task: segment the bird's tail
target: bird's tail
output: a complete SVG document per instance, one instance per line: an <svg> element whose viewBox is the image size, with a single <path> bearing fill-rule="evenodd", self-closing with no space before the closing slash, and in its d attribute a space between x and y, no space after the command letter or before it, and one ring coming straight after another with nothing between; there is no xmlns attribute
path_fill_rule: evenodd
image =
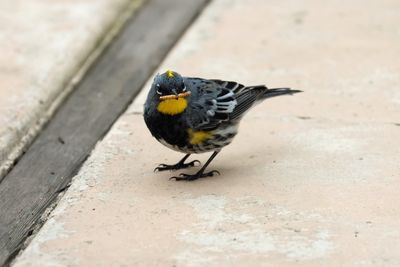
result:
<svg viewBox="0 0 400 267"><path fill-rule="evenodd" d="M291 95L297 93L303 92L304 91L298 90L287 88L268 88L265 92L262 97L263 99L268 98L269 98L282 95Z"/></svg>

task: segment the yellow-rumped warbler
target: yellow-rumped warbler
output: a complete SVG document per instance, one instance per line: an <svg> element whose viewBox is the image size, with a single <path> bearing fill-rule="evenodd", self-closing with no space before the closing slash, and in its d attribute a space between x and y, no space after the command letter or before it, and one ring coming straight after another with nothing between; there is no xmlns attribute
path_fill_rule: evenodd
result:
<svg viewBox="0 0 400 267"><path fill-rule="evenodd" d="M192 180L213 175L220 172L216 170L205 172L206 168L224 146L229 145L237 133L240 120L246 112L256 103L268 98L281 95L298 93L302 91L288 88L278 88L268 89L265 85L245 86L236 82L210 79L184 77L173 71L169 70L164 73L156 76L147 97L144 109L144 119L152 135L162 144L172 149L187 154L175 165L160 164L154 171L174 170L191 167L200 162L196 160L186 163L185 160L193 153L214 152L200 170L192 175L182 173L178 176L170 177L178 180Z"/></svg>

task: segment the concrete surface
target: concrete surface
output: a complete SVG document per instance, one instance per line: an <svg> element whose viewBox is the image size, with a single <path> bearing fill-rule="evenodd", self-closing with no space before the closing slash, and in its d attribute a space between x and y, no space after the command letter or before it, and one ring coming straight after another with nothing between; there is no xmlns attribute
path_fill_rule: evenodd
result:
<svg viewBox="0 0 400 267"><path fill-rule="evenodd" d="M212 3L176 46L160 68L160 72L168 68L190 75L238 80L250 84L266 83L271 86L291 86L306 92L295 96L272 99L258 106L244 118L239 134L232 144L221 152L210 167L221 172L220 176L190 182L177 182L167 180L173 173L152 173L158 163L173 163L183 156L164 147L151 137L140 114L143 102L143 94L117 122L106 137L100 142L44 225L24 252L17 259L13 267L32 266L400 266L400 260L400 153L400 89L400 57L399 1L354 1L343 3L339 1L243 1L221 0ZM204 161L209 155L192 156Z"/></svg>
<svg viewBox="0 0 400 267"><path fill-rule="evenodd" d="M84 0L53 1L49 0L29 1L19 1L0 0L0 41L1 45L0 64L0 178L24 148L34 137L43 124L47 121L58 105L65 97L79 79L86 66L84 62L89 59L89 54L94 51L99 42L115 23L123 19L127 10L131 10L132 3L138 1L126 0L100 0L96 1Z"/></svg>

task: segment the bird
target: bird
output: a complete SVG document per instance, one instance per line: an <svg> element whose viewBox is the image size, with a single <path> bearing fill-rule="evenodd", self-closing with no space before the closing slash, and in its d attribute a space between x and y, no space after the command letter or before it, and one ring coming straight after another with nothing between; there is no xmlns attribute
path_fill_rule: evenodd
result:
<svg viewBox="0 0 400 267"><path fill-rule="evenodd" d="M216 170L206 171L208 166L221 150L221 149L230 144L238 132L239 123L247 111L256 104L268 98L284 95L291 95L303 91L286 88L268 88L264 85L246 86L238 82L215 79L209 79L193 77L185 77L174 71L168 69L166 72L155 76L145 102L143 116L150 133L162 144L171 149L186 154L177 164L160 164L153 171L177 170L202 164L197 160L186 162L191 154L213 152L205 164L194 174L182 173L169 179L191 181L201 178L213 176L220 173Z"/></svg>

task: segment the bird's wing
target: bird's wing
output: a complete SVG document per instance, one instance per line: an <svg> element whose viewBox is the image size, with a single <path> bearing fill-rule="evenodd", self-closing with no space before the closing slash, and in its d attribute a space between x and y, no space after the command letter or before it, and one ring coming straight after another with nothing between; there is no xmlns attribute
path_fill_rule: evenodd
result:
<svg viewBox="0 0 400 267"><path fill-rule="evenodd" d="M229 120L229 114L233 111L236 106L235 93L231 90L223 87L214 81L198 78L187 78L186 84L192 94L190 104L186 110L188 123L191 128L198 130L210 130L216 128L221 122Z"/></svg>
<svg viewBox="0 0 400 267"><path fill-rule="evenodd" d="M221 87L231 90L236 94L240 93L245 87L244 85L233 81L227 81L215 79L212 79L208 81L210 81L215 83Z"/></svg>
<svg viewBox="0 0 400 267"><path fill-rule="evenodd" d="M233 120L239 118L244 115L244 113L252 107L256 101L260 99L263 94L268 90L266 86L262 85L257 85L259 86L254 86L244 87L239 93L235 95L237 103L236 107L230 115L230 119Z"/></svg>
<svg viewBox="0 0 400 267"><path fill-rule="evenodd" d="M214 82L220 86L227 89L232 90L235 96L237 102L235 107L233 111L229 115L229 119L232 120L238 118L244 114L268 89L265 85L250 86L246 86L242 84L232 81L227 81L215 79L208 80Z"/></svg>
<svg viewBox="0 0 400 267"><path fill-rule="evenodd" d="M260 94L260 87L265 91L265 86L247 87L241 84L235 82L218 80L209 80L198 78L188 78L189 88L192 88L192 99L187 111L188 122L191 128L198 130L209 130L217 127L220 123L238 118L247 110L251 107L253 103L257 100Z"/></svg>

